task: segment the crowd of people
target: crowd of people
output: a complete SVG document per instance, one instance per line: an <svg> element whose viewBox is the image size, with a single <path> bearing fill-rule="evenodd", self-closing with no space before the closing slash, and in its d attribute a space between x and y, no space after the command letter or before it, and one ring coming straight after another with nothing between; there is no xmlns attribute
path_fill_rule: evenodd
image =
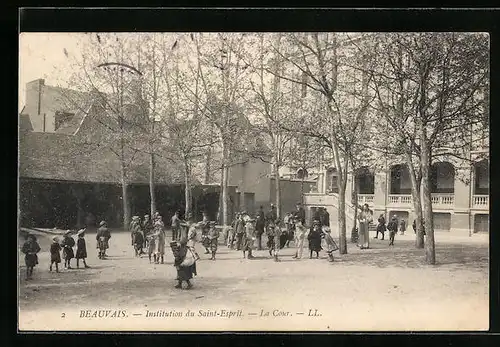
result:
<svg viewBox="0 0 500 347"><path fill-rule="evenodd" d="M292 242L295 249L293 259L301 259L307 241L310 259L319 257L319 253L324 250L330 263L334 261L333 252L339 249L332 235L329 225L329 215L325 208L319 208L314 212L312 225L307 228L305 211L301 204L297 202L296 210L286 213L282 219L278 217L277 209L272 203L270 209L266 214L261 205L254 217L245 211L237 213L231 225L222 229L224 243L231 250L242 251L243 258L254 259L254 250L263 250L262 237L267 237L266 245L269 254L276 262L280 261L280 251ZM196 263L200 258L196 246L199 240L206 253L211 255L210 260L215 261L218 248L221 228L204 213L201 222L195 222L189 214L185 220L180 218L180 210L171 217L172 238L170 244L177 273L177 288L181 288L185 281L188 289L192 287L190 280L196 275ZM133 216L129 228L131 232L131 242L136 258L147 254L150 263L163 264L165 259L166 229L160 212L155 212L152 218L146 214L142 219L138 216ZM54 268L58 273L62 250L65 269L72 269L71 260L76 257L76 267L79 268L81 259L85 268L89 268L86 262L87 253L84 228L76 232L77 242L73 239L69 230L63 235L62 242L56 235L50 247L50 271ZM398 229L403 236L407 228L405 219L398 220L395 214L387 224L383 213L377 219L376 239L380 233L384 241L385 232L389 231L389 245L393 246ZM38 263L37 253L41 251L35 235L29 235L21 250L25 255L26 269L26 278L31 280L34 268ZM358 214L359 230L358 248L363 249L369 248L369 227L373 220L373 213L366 203ZM96 246L99 259L106 259L111 234L106 222L102 220L96 234ZM416 221L413 221L413 228L416 233ZM76 253L72 250L76 246Z"/></svg>

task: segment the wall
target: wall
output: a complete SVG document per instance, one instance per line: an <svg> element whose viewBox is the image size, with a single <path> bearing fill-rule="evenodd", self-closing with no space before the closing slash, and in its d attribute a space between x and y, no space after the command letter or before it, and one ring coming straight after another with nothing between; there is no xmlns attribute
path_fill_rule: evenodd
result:
<svg viewBox="0 0 500 347"><path fill-rule="evenodd" d="M296 180L280 179L281 199L281 207L282 215L287 212L295 211L297 202L300 202L302 198L301 193L301 180ZM276 198L275 183L275 179L270 179L270 199L264 207L265 209L269 207L270 201L275 202ZM315 182L308 181L304 181L304 193L307 193L311 191L311 188L315 186Z"/></svg>
<svg viewBox="0 0 500 347"><path fill-rule="evenodd" d="M269 191L270 193L270 181L268 176L271 171L271 165L258 159L251 159L246 163L235 165L230 168L229 177L229 184L235 186L240 193L240 207L245 209L244 193L254 193L254 206L249 206L245 208L252 209L257 210L260 205L268 205L270 200Z"/></svg>

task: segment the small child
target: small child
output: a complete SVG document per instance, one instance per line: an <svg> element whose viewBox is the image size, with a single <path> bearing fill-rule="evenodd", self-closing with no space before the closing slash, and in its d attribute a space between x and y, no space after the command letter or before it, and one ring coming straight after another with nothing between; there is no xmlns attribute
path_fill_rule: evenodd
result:
<svg viewBox="0 0 500 347"><path fill-rule="evenodd" d="M210 241L210 248L212 256L209 260L215 260L216 252L217 252L218 244L219 232L216 227L215 228L216 223L215 221L211 221L209 225L210 225L210 227L208 233L208 237Z"/></svg>
<svg viewBox="0 0 500 347"><path fill-rule="evenodd" d="M59 272L58 268L58 264L62 261L61 260L60 252L62 248L59 242L59 238L57 236L53 238L53 242L50 247L51 261L50 267L49 269L51 273L53 264L55 264L56 273L57 272Z"/></svg>
<svg viewBox="0 0 500 347"><path fill-rule="evenodd" d="M135 254L136 257L139 257L142 253L143 255L143 247L144 241L143 236L141 232L137 230L134 230L132 236Z"/></svg>
<svg viewBox="0 0 500 347"><path fill-rule="evenodd" d="M75 242L73 238L70 235L71 231L69 230L68 229L64 235L62 243L63 251L63 256L65 260L64 265L66 269L72 269L70 265L70 262L73 257L74 259L74 254L73 247L75 246Z"/></svg>
<svg viewBox="0 0 500 347"><path fill-rule="evenodd" d="M313 227L308 236L310 255L310 259L312 259L313 252L317 253L316 254L316 259L320 258L319 257L319 253L322 249L321 245L321 241L322 233L319 221L316 219L313 223Z"/></svg>
<svg viewBox="0 0 500 347"><path fill-rule="evenodd" d="M392 246L394 245L394 240L396 232L397 234L398 228L398 224L396 216L394 215L389 223L387 227L387 231L388 229L390 233L390 241L389 245Z"/></svg>
<svg viewBox="0 0 500 347"><path fill-rule="evenodd" d="M331 229L328 227L324 227L323 230L323 235L326 245L326 251L328 256L328 260L332 262L334 261L333 252L339 249L336 243L331 235Z"/></svg>
<svg viewBox="0 0 500 347"><path fill-rule="evenodd" d="M33 268L38 264L38 260L37 253L41 250L39 244L38 244L34 235L29 234L27 240L23 245L21 250L25 255L25 262L27 269L26 275L26 279L28 280L32 279L33 272Z"/></svg>
<svg viewBox="0 0 500 347"><path fill-rule="evenodd" d="M86 229L82 229L77 232L78 237L77 244L76 258L77 268L79 268L79 260L81 259L83 260L84 268L89 268L89 267L86 263L87 252L86 249L86 243L84 238Z"/></svg>

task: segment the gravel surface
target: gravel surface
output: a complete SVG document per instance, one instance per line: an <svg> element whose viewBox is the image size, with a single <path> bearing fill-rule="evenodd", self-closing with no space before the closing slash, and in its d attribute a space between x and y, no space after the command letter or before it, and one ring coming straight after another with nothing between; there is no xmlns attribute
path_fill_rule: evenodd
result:
<svg viewBox="0 0 500 347"><path fill-rule="evenodd" d="M319 259L309 259L307 248L301 261L292 259L294 252L292 248L282 250L282 262L274 262L266 251L255 251L256 259L243 259L242 253L220 245L216 261L210 261L199 243L197 247L202 259L197 263L198 275L193 280L194 288L190 290L174 289L176 273L170 248L166 246L166 264L149 264L147 257L135 258L128 232L113 232L107 260L98 260L95 245L95 234L86 234L89 269L63 270L59 273L48 272L50 236L38 235L42 251L32 281L26 281L23 255L19 256L20 272L19 301L19 326L21 330L220 330L225 331L248 330L301 330L364 331L487 330L489 322L489 250L487 236L454 238L451 234L436 234L437 266L428 266L423 263L424 251L414 249L414 235L397 236L395 246L389 248L387 240L371 240L371 250L359 250L354 244L348 244L348 255L335 254L335 262L329 263L322 251ZM95 310L108 310L108 318L92 318ZM235 316L226 318L226 312L233 310ZM205 317L216 310L219 316ZM162 317L149 317L153 311ZM186 315L189 309L195 316ZM76 268L76 261L72 259L72 266Z"/></svg>

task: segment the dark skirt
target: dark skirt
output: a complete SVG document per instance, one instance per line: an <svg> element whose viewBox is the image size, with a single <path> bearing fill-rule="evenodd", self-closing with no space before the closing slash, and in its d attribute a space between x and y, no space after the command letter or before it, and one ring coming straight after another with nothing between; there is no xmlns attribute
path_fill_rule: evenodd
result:
<svg viewBox="0 0 500 347"><path fill-rule="evenodd" d="M181 281L185 281L189 280L193 278L193 274L195 274L194 265L193 265L186 267L182 266L178 266L177 269L177 280Z"/></svg>
<svg viewBox="0 0 500 347"><path fill-rule="evenodd" d="M61 259L60 252L58 251L54 253L51 253L51 262L54 263L61 263Z"/></svg>
<svg viewBox="0 0 500 347"><path fill-rule="evenodd" d="M269 249L274 249L275 243L275 236L273 235L269 235L268 233L268 237L267 246Z"/></svg>
<svg viewBox="0 0 500 347"><path fill-rule="evenodd" d="M76 253L76 259L83 259L87 257L86 245L84 241L82 242L81 243L79 239L77 250Z"/></svg>
<svg viewBox="0 0 500 347"><path fill-rule="evenodd" d="M309 250L312 251L318 252L322 250L321 243L321 238L317 239L315 238L309 240Z"/></svg>
<svg viewBox="0 0 500 347"><path fill-rule="evenodd" d="M25 263L27 267L33 267L37 265L38 263L38 258L36 254L26 254L25 257Z"/></svg>
<svg viewBox="0 0 500 347"><path fill-rule="evenodd" d="M286 243L289 239L289 234L287 233L283 233L279 238L279 247L280 249L284 248L284 247Z"/></svg>
<svg viewBox="0 0 500 347"><path fill-rule="evenodd" d="M64 247L63 251L63 255L64 259L69 260L73 258L74 258L74 253L73 248L69 247Z"/></svg>

